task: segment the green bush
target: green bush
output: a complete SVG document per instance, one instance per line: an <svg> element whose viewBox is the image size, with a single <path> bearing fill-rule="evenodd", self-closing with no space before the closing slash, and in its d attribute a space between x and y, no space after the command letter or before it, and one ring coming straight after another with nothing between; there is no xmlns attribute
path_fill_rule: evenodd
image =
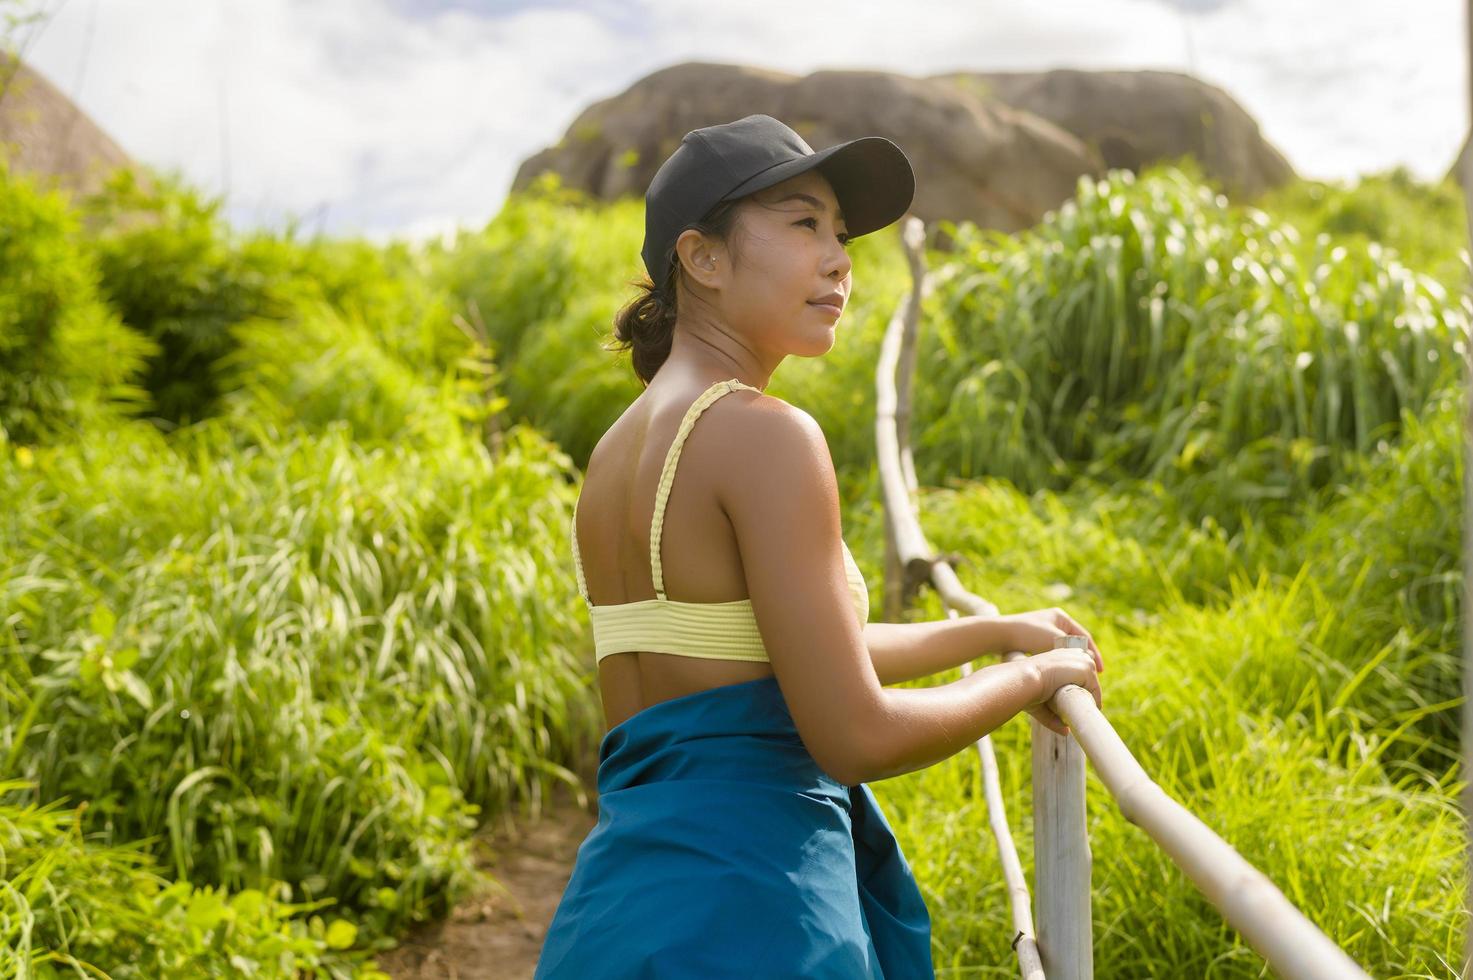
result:
<svg viewBox="0 0 1473 980"><path fill-rule="evenodd" d="M601 348L612 339L612 318L619 307L637 294L631 284L642 272L638 255L643 232L642 203L628 199L606 204L595 203L548 175L527 191L510 197L492 221L480 233L459 236L451 248L432 247L425 258L431 280L476 328L502 371L507 420L536 425L581 465L599 436L641 388L629 365Z"/></svg>
<svg viewBox="0 0 1473 980"><path fill-rule="evenodd" d="M364 963L364 952L349 953L358 932L352 921L334 917L330 924L314 912L332 904L328 901L293 903L280 900L276 889L227 892L182 881L171 882L153 872L151 858L135 844L108 846L85 840L81 830L86 804L69 810L53 804L0 803L0 975L15 977L109 976L117 980L171 976L384 977ZM19 781L0 782L0 800L28 794L31 788Z"/></svg>
<svg viewBox="0 0 1473 980"><path fill-rule="evenodd" d="M84 202L84 213L99 230L88 240L101 272L101 293L129 326L154 340L159 350L150 360L145 382L153 397L156 417L177 425L213 414L217 388L212 363L230 348L226 327L247 316L285 317L287 297L293 290L291 245L261 235L237 245L219 214L222 201L208 198L175 175L152 172L152 188L145 192L132 169L122 167L111 174L102 192Z"/></svg>
<svg viewBox="0 0 1473 980"><path fill-rule="evenodd" d="M146 391L134 383L156 346L123 325L98 297L98 273L90 255L76 244L77 217L59 191L41 192L32 181L12 172L7 161L0 155L0 426L14 443L50 442L88 426L102 426L112 419L145 409L149 405Z"/></svg>
<svg viewBox="0 0 1473 980"><path fill-rule="evenodd" d="M1078 195L1033 230L1011 237L959 227L963 261L935 299L934 325L922 338L918 453L927 468L923 482L985 474L1005 477L1024 489L1061 488L1081 476L1105 480L1145 477L1196 490L1195 510L1235 529L1248 517L1293 507L1304 496L1333 485L1351 455L1386 449L1397 438L1404 412L1419 413L1435 390L1457 377L1468 320L1466 303L1451 299L1437 282L1404 267L1378 245L1328 245L1302 266L1291 247L1297 232L1252 209L1237 217L1222 198L1171 170L1136 179L1126 171L1080 182Z"/></svg>
<svg viewBox="0 0 1473 980"><path fill-rule="evenodd" d="M1468 248L1467 216L1462 189L1449 177L1437 182L1422 182L1401 165L1385 173L1365 175L1352 182L1297 181L1268 193L1258 203L1260 208L1297 227L1305 244L1312 244L1323 233L1343 244L1377 242L1396 251L1407 265L1433 277L1451 290L1467 282L1469 271L1464 255Z"/></svg>
<svg viewBox="0 0 1473 980"><path fill-rule="evenodd" d="M142 190L132 169L118 169L101 192L83 201L83 212L97 231L88 242L101 272L101 292L126 323L157 342L159 352L149 360L145 382L153 397L157 417L173 426L209 417L222 411L221 399L243 385L225 373L238 359L238 326L250 323L259 344L278 333L288 346L299 340L301 310L319 310L369 325L374 341L403 359L404 368L433 379L452 366L470 342L454 324L446 301L429 287L415 256L402 244L381 247L355 239L297 241L295 224L280 233L233 234L220 215L222 199L207 198L176 175L153 173L152 190Z"/></svg>
<svg viewBox="0 0 1473 980"><path fill-rule="evenodd" d="M567 459L526 429L513 429L495 458L473 437L430 448L407 442L374 448L358 445L342 422L315 434L261 423L249 430L216 418L163 436L142 425L84 434L74 445L0 457L0 495L15 504L0 516L1 751L15 774L37 783L41 799L90 800L89 825L109 843L152 838L154 852L178 879L240 890L286 881L296 899L334 898L378 934L440 912L471 883L468 840L477 812L495 813L516 801L533 804L553 781L577 782L567 766L588 750L594 724L575 602L565 590L569 494Z"/></svg>

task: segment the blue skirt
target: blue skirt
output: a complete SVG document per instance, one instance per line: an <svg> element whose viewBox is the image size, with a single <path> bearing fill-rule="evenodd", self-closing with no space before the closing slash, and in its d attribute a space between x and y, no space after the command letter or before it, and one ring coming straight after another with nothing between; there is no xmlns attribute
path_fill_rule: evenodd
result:
<svg viewBox="0 0 1473 980"><path fill-rule="evenodd" d="M823 772L803 745L775 678L768 677L709 689L654 704L607 731L600 745L598 822L580 846L570 879L545 938L533 980L633 980L637 978L886 978L934 978L928 910L894 834L867 784L848 788Z"/></svg>

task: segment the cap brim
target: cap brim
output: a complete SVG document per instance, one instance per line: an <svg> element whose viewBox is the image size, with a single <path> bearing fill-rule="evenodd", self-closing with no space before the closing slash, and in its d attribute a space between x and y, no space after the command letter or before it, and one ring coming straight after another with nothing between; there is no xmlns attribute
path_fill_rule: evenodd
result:
<svg viewBox="0 0 1473 980"><path fill-rule="evenodd" d="M781 163L750 178L723 196L721 200L730 200L748 195L813 169L818 169L831 184L843 215L848 236L852 239L887 226L904 215L912 203L915 186L914 174L908 159L898 145L885 137L867 136L835 145L802 158Z"/></svg>

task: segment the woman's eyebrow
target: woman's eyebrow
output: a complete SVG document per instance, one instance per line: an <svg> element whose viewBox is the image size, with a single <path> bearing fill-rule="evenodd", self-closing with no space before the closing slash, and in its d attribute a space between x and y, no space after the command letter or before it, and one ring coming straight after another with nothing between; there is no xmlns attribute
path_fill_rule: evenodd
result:
<svg viewBox="0 0 1473 980"><path fill-rule="evenodd" d="M787 195L774 203L783 203L789 200L796 199L802 201L817 210L823 211L827 208L820 200L813 196L805 193L797 192ZM836 217L841 221L845 220L841 210L836 208Z"/></svg>

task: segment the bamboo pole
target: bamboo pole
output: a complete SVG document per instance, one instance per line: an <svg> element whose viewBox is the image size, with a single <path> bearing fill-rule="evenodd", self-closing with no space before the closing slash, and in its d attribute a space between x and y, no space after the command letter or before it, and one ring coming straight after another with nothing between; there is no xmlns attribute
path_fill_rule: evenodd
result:
<svg viewBox="0 0 1473 980"><path fill-rule="evenodd" d="M1266 877L1193 814L1167 794L1146 774L1085 689L1076 685L1064 685L1048 704L1066 722L1105 786L1110 790L1126 819L1145 830L1179 866L1224 917L1271 966L1289 980L1330 980L1334 978L1368 978L1367 974L1307 918Z"/></svg>
<svg viewBox="0 0 1473 980"><path fill-rule="evenodd" d="M925 273L921 252L925 230L918 218L905 218L901 231L915 286L883 334L877 373L876 442L885 503L887 551L886 582L887 607L892 594L899 603L905 594L903 574L944 581L953 602L948 603L947 615L955 619L959 607L976 615L997 615L996 606L964 591L947 561L934 559L915 515L915 476L913 466L907 465L908 443L899 419L909 419L910 384L921 301L934 280ZM990 826L997 844L1011 908L1014 933L1011 942L1024 980L1046 980L1034 929L1027 883L1007 821L991 738L985 735L975 743L980 758ZM901 611L898 604L888 618L898 621ZM970 663L962 664L962 674L971 673Z"/></svg>
<svg viewBox="0 0 1473 980"><path fill-rule="evenodd" d="M901 224L901 237L912 278L912 287L889 322L884 337L895 345L889 354L896 367L887 373L892 387L886 391L887 403L877 407L877 438L883 430L883 437L889 444L880 459L892 458L899 461L899 480L904 489L903 496L913 508L916 480L909 443L909 425L911 378L914 372L915 344L922 302L930 287L923 256L924 226L919 219L908 217ZM897 558L900 552L891 522L890 510L884 510L885 526L884 615L885 621L899 621L908 598L918 580L919 570L903 568ZM882 479L886 474L881 466Z"/></svg>
<svg viewBox="0 0 1473 980"><path fill-rule="evenodd" d="M1091 856L1086 817L1085 757L1073 736L1059 735L1030 715L1035 856L1035 890L1038 897L1038 941L1045 971L1054 980L1093 980L1091 884ZM1086 637L1065 637L1068 646L1084 646Z"/></svg>
<svg viewBox="0 0 1473 980"><path fill-rule="evenodd" d="M979 757L990 827L997 845L1009 902L1014 933L1011 944L1016 953L1023 980L1046 980L1037 938L1034 930L1029 890L1008 822L1000 785L1000 778L991 736L985 735L974 743ZM964 677L972 672L971 663L964 663L960 669ZM948 618L957 618L956 609L948 608Z"/></svg>
<svg viewBox="0 0 1473 980"><path fill-rule="evenodd" d="M1473 538L1473 507L1465 502L1463 520L1464 616L1462 745L1465 783L1462 798L1464 815L1469 827L1465 856L1467 864L1466 908L1473 914L1473 779L1468 778L1473 771L1473 616L1468 615L1473 606ZM1465 415L1463 430L1464 487L1465 501L1473 502L1473 344L1464 336L1465 379L1464 383ZM1462 154L1463 172L1460 176L1465 202L1469 234L1468 245L1473 248L1473 145L1466 145ZM1470 72L1468 78L1469 107L1473 107L1473 0L1469 0L1464 11ZM1473 927L1465 930L1462 976L1467 980L1473 970ZM1463 123L1468 124L1470 115L1465 111ZM1468 139L1473 141L1473 129L1469 129Z"/></svg>
<svg viewBox="0 0 1473 980"><path fill-rule="evenodd" d="M899 458L905 482L910 492L911 507L915 507L917 484L910 438L912 395L921 308L924 298L930 291L932 280L927 276L924 261L924 224L918 219L912 219L902 228L902 239L913 285L904 308L904 328L901 332L901 342L895 378L896 400L894 421Z"/></svg>

